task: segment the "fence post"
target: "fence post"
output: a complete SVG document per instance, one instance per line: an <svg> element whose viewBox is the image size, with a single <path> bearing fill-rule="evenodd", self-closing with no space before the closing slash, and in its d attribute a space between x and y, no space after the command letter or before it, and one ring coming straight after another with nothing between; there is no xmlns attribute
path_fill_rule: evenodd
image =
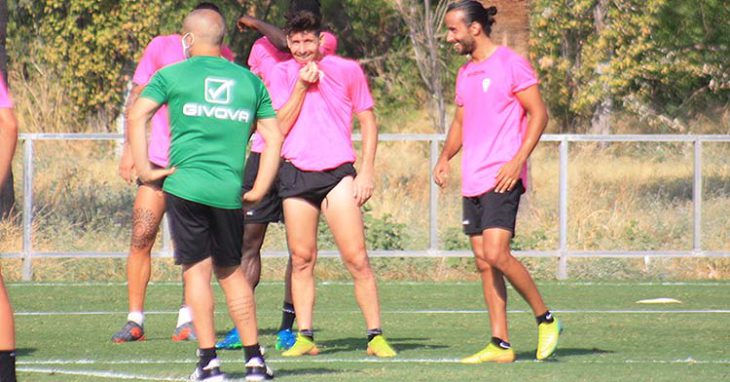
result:
<svg viewBox="0 0 730 382"><path fill-rule="evenodd" d="M702 221L701 217L702 213L701 209L702 207L702 151L701 147L702 143L699 138L695 138L694 143L694 164L693 169L694 173L693 180L693 254L700 254L702 250L701 240L702 242L702 230L701 225Z"/></svg>
<svg viewBox="0 0 730 382"><path fill-rule="evenodd" d="M430 140L430 167L428 172L429 176L428 182L429 182L430 205L429 212L430 217L429 232L430 240L429 247L429 251L436 251L439 249L438 226L438 201L439 191L435 183L432 178L432 171L436 164L439 154L439 142L437 137L432 137Z"/></svg>
<svg viewBox="0 0 730 382"><path fill-rule="evenodd" d="M559 180L559 259L557 275L558 279L563 280L568 277L567 266L567 241L568 201L568 140L564 135L560 141L559 151L560 155Z"/></svg>
<svg viewBox="0 0 730 382"><path fill-rule="evenodd" d="M33 275L32 262L32 244L33 198L32 190L33 178L33 141L31 137L24 140L23 177L23 249L23 254L22 277L23 281L30 281Z"/></svg>

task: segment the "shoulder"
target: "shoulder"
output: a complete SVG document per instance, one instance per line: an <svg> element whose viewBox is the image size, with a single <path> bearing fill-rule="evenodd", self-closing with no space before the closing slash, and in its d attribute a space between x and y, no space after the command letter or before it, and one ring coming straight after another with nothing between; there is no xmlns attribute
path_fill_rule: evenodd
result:
<svg viewBox="0 0 730 382"><path fill-rule="evenodd" d="M155 48L166 46L172 44L179 43L180 39L180 35L173 34L171 35L162 35L154 37L148 44L147 47L148 49L152 47Z"/></svg>
<svg viewBox="0 0 730 382"><path fill-rule="evenodd" d="M498 57L500 61L509 65L516 65L514 64L521 65L528 64L529 66L529 61L524 57L510 48L505 46L500 46L497 51Z"/></svg>

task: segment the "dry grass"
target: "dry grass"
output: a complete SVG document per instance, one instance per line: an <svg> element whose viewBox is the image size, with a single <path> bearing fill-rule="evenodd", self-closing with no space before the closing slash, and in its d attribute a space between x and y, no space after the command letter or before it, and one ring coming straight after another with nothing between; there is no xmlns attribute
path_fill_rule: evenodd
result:
<svg viewBox="0 0 730 382"><path fill-rule="evenodd" d="M690 250L692 243L692 149L690 144L664 143L660 144L626 143L601 145L571 144L569 176L569 248L577 250ZM51 141L37 143L35 155L33 249L37 251L123 251L127 250L134 187L125 184L116 174L117 159L113 142ZM416 250L428 248L430 165L428 161L429 147L426 142L381 142L377 159L377 193L369 204L371 216L379 219L389 216L394 223L404 224L403 241L406 249ZM523 199L517 229L516 248L526 250L555 250L558 246L558 144L547 142L541 144L532 156L529 192ZM576 259L570 261L569 275L578 278L730 278L730 262L726 259L654 259L650 261L613 259ZM730 145L717 143L704 146L703 250L730 251ZM24 83L15 75L10 75L22 132L86 131L89 123L75 120L58 89L51 82ZM380 278L444 280L476 279L471 259L372 259ZM39 259L33 262L37 280L75 279L101 279L124 280L124 260ZM439 195L439 240L443 249L468 249L468 243L461 231L461 200L459 194L459 157L453 160L451 182ZM388 132L425 133L432 129L424 111L409 111L390 121L382 121ZM22 231L17 220L0 223L0 252L20 252L22 245ZM555 259L524 259L539 278L554 278L556 268ZM338 260L322 260L317 274L324 279L348 278ZM285 237L282 225L271 225L264 250L286 250ZM176 280L180 275L168 259L157 262L153 278ZM274 259L264 262L264 278L280 279L283 260ZM22 152L19 148L14 164L18 201L22 200ZM4 272L10 280L19 278L19 260L3 260ZM41 115L30 116L29 110L45 110ZM322 249L333 248L324 239Z"/></svg>

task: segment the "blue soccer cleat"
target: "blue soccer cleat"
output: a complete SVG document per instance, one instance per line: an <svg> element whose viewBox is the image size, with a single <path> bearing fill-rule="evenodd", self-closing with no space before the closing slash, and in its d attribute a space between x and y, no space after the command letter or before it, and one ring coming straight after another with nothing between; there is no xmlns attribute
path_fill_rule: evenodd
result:
<svg viewBox="0 0 730 382"><path fill-rule="evenodd" d="M235 327L229 331L224 338L224 339L217 343L216 344L216 349L232 350L237 349L241 349L243 346L240 339L237 329Z"/></svg>
<svg viewBox="0 0 730 382"><path fill-rule="evenodd" d="M281 329L277 334L277 340L275 346L276 350L288 350L293 346L296 341L296 336L292 333L291 329Z"/></svg>

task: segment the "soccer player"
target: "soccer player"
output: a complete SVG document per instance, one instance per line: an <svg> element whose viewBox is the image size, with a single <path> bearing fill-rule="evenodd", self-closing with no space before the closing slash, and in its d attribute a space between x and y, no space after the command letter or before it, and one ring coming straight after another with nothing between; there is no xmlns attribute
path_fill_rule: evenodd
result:
<svg viewBox="0 0 730 382"><path fill-rule="evenodd" d="M226 33L224 20L219 13L209 10L195 10L184 20L182 42L190 58L183 62L161 69L151 80L130 112L130 142L135 164L143 181L148 182L166 177L163 188L172 234L176 244L175 253L176 263L182 264L186 303L190 306L199 344L199 362L190 379L202 381L220 381L224 379L215 350L214 305L211 275L214 271L225 294L230 316L242 336L246 362L246 380L255 381L274 378L266 366L259 346L254 294L240 266L243 233L242 184L246 146L253 122L267 145L261 155L259 172L252 189L243 195L243 200L250 203L259 201L266 193L274 179L280 162L280 149L283 138L276 121L276 116L264 84L251 72L220 57L222 41ZM170 113L171 137L169 169L154 169L147 156L145 132L145 124L162 104L167 104Z"/></svg>
<svg viewBox="0 0 730 382"><path fill-rule="evenodd" d="M435 182L442 187L446 184L449 172L449 160L462 148L463 231L469 236L482 283L490 319L492 339L484 349L462 360L463 363L500 362L511 362L515 360L515 353L509 342L506 313L505 277L527 302L536 316L538 327L537 360L544 360L556 350L561 323L549 311L525 266L510 253L510 243L515 231L515 222L520 198L526 187L526 162L539 140L548 120L547 113L538 88L538 81L529 62L506 47L496 45L489 37L496 12L496 7L484 8L479 1L463 0L449 4L445 18L447 40L459 54L469 55L470 59L459 71L456 84L456 111L442 152L434 170Z"/></svg>
<svg viewBox="0 0 730 382"><path fill-rule="evenodd" d="M127 261L128 303L129 311L126 324L111 338L114 343L144 340L144 303L151 272L151 252L165 208L165 200L162 191L163 178L154 182L144 183L138 182L138 188L133 210L133 222L130 249ZM147 46L134 74L133 85L127 104L129 110L152 77L161 68L185 60L182 44L182 37L178 34L155 37ZM153 117L151 123L151 130L148 154L153 166L163 168L168 166L168 150L170 142L169 124L167 106L163 105ZM189 308L183 303L179 311L177 325L172 337L173 341L195 340ZM126 141L119 167L119 174L126 182L133 182L135 169L128 143ZM194 9L209 9L220 13L219 9L211 3L201 3ZM233 61L233 53L224 45L220 53L228 60Z"/></svg>
<svg viewBox="0 0 730 382"><path fill-rule="evenodd" d="M6 291L0 266L0 382L16 382L15 357L15 335L13 313L12 307ZM18 133L17 124L13 111L13 104L2 76L0 76L0 185L4 182L10 171L11 162L16 146Z"/></svg>
<svg viewBox="0 0 730 382"><path fill-rule="evenodd" d="M261 202L246 209L244 219L245 228L244 233L242 267L254 290L260 280L261 264L261 251L268 224L282 221L282 201L275 183ZM250 16L244 16L239 19L238 24L240 29L248 28L261 32L264 36L256 40L251 49L248 60L249 69L268 85L268 74L275 65L291 58L286 42L285 33L277 27ZM292 330L295 319L295 312L291 295L291 260L288 260L285 275L285 292L282 310L282 318L275 345L276 350L287 350L295 343L295 337ZM257 173L260 154L265 145L258 134L254 133L251 153L247 161L245 169L244 190L250 190ZM216 346L219 349L236 349L242 346L237 332L234 326ZM293 0L290 4L290 15L302 10L309 10L316 14L320 11L318 1L302 1ZM329 32L323 32L323 42L320 48L323 54L334 54L337 48L337 38Z"/></svg>
<svg viewBox="0 0 730 382"><path fill-rule="evenodd" d="M285 162L279 172L279 194L284 200L283 204L288 246L292 260L292 292L299 330L295 344L282 356L301 356L320 352L314 341L313 322L313 309L315 293L314 269L317 251L317 228L320 214L324 214L346 267L353 277L356 299L364 316L367 330L367 353L380 357L391 357L397 355L382 334L376 280L367 256L361 207L371 196L374 188L374 160L377 142L377 131L372 100L363 70L356 62L333 55L324 56L320 51L321 38L319 17L310 12L300 12L288 20L286 28L288 46L294 58L277 65L271 73L269 89L280 126L286 137L282 152ZM363 137L363 156L360 172L356 173L353 164L356 158L351 137L353 113L358 117Z"/></svg>

